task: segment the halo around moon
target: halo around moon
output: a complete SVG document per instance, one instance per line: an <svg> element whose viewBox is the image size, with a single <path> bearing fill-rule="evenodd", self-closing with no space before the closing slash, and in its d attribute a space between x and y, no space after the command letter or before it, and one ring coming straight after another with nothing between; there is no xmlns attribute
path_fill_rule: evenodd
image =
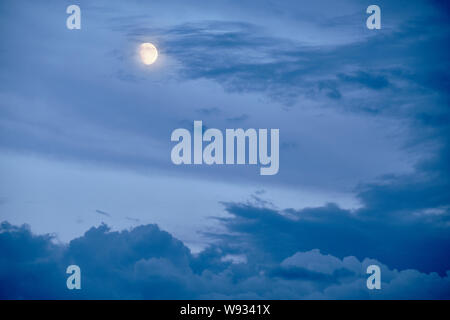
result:
<svg viewBox="0 0 450 320"><path fill-rule="evenodd" d="M140 46L139 54L140 52L141 61L146 65L150 65L154 63L157 60L158 56L158 52L156 47L151 43L142 43Z"/></svg>

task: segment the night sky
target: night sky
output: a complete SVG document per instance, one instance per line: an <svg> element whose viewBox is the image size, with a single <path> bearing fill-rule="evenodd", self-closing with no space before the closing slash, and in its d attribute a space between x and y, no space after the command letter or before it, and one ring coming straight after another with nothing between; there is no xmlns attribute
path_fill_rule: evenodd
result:
<svg viewBox="0 0 450 320"><path fill-rule="evenodd" d="M193 299L349 299L450 299L450 7L446 1L362 1L350 0L284 1L249 0L233 1L105 1L1 0L0 13L0 299L34 298ZM179 127L192 131L194 120L202 121L204 128L280 129L279 173L262 177L258 165L173 165L171 133ZM67 291L65 268L74 263L82 269L82 291ZM366 267L372 263L382 267L382 290L371 291L366 288ZM146 42L154 43L160 55L153 65L144 65L139 57L139 45ZM381 29L368 30L366 8L372 3L381 7ZM81 29L68 30L66 8L73 3L81 7Z"/></svg>

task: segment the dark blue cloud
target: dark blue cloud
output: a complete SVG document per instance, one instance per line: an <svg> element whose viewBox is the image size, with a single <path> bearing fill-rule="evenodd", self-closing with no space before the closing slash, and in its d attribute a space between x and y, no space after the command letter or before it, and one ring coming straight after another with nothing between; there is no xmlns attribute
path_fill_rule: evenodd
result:
<svg viewBox="0 0 450 320"><path fill-rule="evenodd" d="M142 294L149 298L181 298L185 289L183 283L178 283L175 274L183 275L183 270L189 270L189 264L192 257L188 249L180 242L154 225L140 226L131 231L111 232L106 225L90 229L83 237L75 239L67 245L55 244L51 236L34 236L26 226L16 227L4 222L0 230L0 245L2 252L0 263L0 279L1 285L0 294L1 299L33 299L46 298L55 299L78 298L99 298L103 297L118 298L143 298ZM71 264L78 264L82 271L83 285L87 290L69 292L66 288L65 280L67 276L64 271Z"/></svg>
<svg viewBox="0 0 450 320"><path fill-rule="evenodd" d="M64 298L64 274L65 270L63 265L60 265L63 257L63 247L53 244L51 235L39 236L32 235L28 227L24 226L20 227L16 227L4 222L0 226L0 246L2 253L0 256L0 299L38 299L43 296L43 290L48 297L59 298ZM40 282L45 276L45 283Z"/></svg>
<svg viewBox="0 0 450 320"><path fill-rule="evenodd" d="M317 248L338 257L353 255L360 259L367 257L373 257L382 261L395 268L413 268L426 272L437 271L443 274L449 269L450 261L447 253L450 248L450 239L447 228L449 212L439 212L437 217L420 216L416 217L411 213L407 218L400 212L396 212L389 215L370 213L360 210L353 212L341 209L332 203L327 206L300 210L286 210L281 212L276 210L245 205L230 204L227 209L234 217L222 220L233 233L233 237L228 235L212 236L221 239L226 243L232 243L240 248L239 252L251 252L257 258L263 256L265 260L269 257L275 261L279 261L298 251L305 251Z"/></svg>
<svg viewBox="0 0 450 320"><path fill-rule="evenodd" d="M391 175L380 178L377 182L362 184L356 189L361 208L354 210L343 209L332 203L320 207L280 210L262 200L251 203L226 203L226 208L232 217L219 219L234 236L211 234L212 237L220 239L229 246L234 244L236 252L252 252L256 257L269 257L277 262L298 251L305 251L319 248L323 251L338 257L353 255L360 259L369 256L380 260L395 268L413 268L425 272L438 272L443 275L450 267L450 234L448 230L450 222L450 186L449 171L450 156L448 140L449 124L435 118L431 127L422 126L430 130L428 139L435 139L443 144L437 153L417 165L413 173L404 175ZM426 117L426 122L433 121Z"/></svg>
<svg viewBox="0 0 450 320"><path fill-rule="evenodd" d="M88 230L84 236L73 240L67 245L55 244L50 236L34 236L26 226L16 227L4 222L0 228L0 246L2 253L0 260L0 299L71 299L75 298L94 299L164 299L267 298L271 299L332 298L376 299L381 298L410 298L414 299L449 298L450 286L449 274L441 278L436 273L426 274L413 270L396 271L375 260L367 259L360 261L354 257L339 258L323 254L317 249L304 252L297 252L279 262L255 260L249 254L245 262L233 263L226 259L227 248L212 247L195 256L178 240L154 225L141 226L128 231L113 232L105 225ZM369 264L379 264L382 269L382 291L374 293L365 288L366 269ZM81 269L81 290L69 290L65 288L66 280L65 268L71 264L77 264Z"/></svg>
<svg viewBox="0 0 450 320"><path fill-rule="evenodd" d="M280 210L259 201L255 204L235 203L227 203L226 208L232 217L220 219L234 236L213 234L213 238L218 238L229 244L234 243L243 252L252 251L256 257L261 256L266 260L268 255L275 261L279 261L296 252L318 248L337 257L353 255L360 259L369 256L380 260L395 268L414 268L424 272L436 271L443 275L450 267L450 235L448 231L450 220L450 186L449 171L450 156L448 139L449 123L439 118L420 116L421 125L428 133L422 139L433 139L442 143L437 153L417 165L413 173L404 175L391 175L379 178L378 182L362 184L357 188L357 196L361 203L361 208L354 210L343 209L332 203L325 206L298 210L292 209Z"/></svg>

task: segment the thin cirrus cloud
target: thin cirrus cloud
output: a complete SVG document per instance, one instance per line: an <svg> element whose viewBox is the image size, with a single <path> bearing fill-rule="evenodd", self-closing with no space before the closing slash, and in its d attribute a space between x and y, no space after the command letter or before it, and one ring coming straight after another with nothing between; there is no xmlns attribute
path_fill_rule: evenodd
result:
<svg viewBox="0 0 450 320"><path fill-rule="evenodd" d="M99 214L107 217L111 217L111 215L107 212L100 210L96 209L95 212Z"/></svg>

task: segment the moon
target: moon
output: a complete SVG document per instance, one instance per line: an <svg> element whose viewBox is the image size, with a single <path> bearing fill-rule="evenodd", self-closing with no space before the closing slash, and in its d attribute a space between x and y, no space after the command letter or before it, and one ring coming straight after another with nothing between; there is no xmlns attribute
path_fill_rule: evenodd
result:
<svg viewBox="0 0 450 320"><path fill-rule="evenodd" d="M140 51L139 49L141 59L144 64L146 65L150 65L152 64L157 60L158 56L158 52L156 47L151 43L142 43L140 46Z"/></svg>

